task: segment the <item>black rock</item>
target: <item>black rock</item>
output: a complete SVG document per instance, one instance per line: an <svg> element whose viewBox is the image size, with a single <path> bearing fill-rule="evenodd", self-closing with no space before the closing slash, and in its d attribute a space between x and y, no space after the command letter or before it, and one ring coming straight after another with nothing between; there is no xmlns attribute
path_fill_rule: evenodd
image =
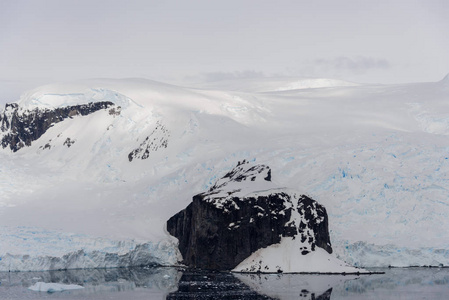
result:
<svg viewBox="0 0 449 300"><path fill-rule="evenodd" d="M332 254L328 226L328 220L325 208L314 200L308 197L287 189L279 189L271 181L271 169L264 165L253 165L244 161L223 177L207 192L194 196L191 204L168 220L167 225L168 232L179 240L179 249L183 257L183 263L190 267L217 270L231 270L258 249L279 243L282 237L289 237L298 238L306 244L298 255L309 253L319 246Z"/></svg>
<svg viewBox="0 0 449 300"><path fill-rule="evenodd" d="M148 158L151 152L155 152L160 149L164 149L168 147L168 140L170 136L170 131L163 125L158 121L156 124L156 128L152 131L150 135L146 137L144 141L135 149L128 154L128 159L130 162L134 159L139 159L143 160Z"/></svg>
<svg viewBox="0 0 449 300"><path fill-rule="evenodd" d="M106 109L115 105L114 103L106 101L101 102L93 102L86 104L49 109L44 109L36 108L32 110L27 110L21 109L17 103L6 104L4 109L0 114L0 143L3 148L9 147L14 152L15 152L26 146L30 146L32 142L39 138L53 125L66 119L78 115L85 116L102 109ZM70 147L73 141L66 146Z"/></svg>

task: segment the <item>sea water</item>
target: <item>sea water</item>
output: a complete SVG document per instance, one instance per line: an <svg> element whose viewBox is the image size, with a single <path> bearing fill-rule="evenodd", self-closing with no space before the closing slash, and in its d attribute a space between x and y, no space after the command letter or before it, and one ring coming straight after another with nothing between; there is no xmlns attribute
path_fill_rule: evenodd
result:
<svg viewBox="0 0 449 300"><path fill-rule="evenodd" d="M334 275L276 274L235 274L227 272L215 272L193 271L176 268L125 268L121 269L102 269L35 272L0 272L0 299L96 299L100 300L113 299L272 299L409 299L449 299L449 268L441 268L375 269L385 274L352 276ZM63 290L34 291L29 288L40 282L53 284ZM79 289L64 290L64 286L79 285Z"/></svg>

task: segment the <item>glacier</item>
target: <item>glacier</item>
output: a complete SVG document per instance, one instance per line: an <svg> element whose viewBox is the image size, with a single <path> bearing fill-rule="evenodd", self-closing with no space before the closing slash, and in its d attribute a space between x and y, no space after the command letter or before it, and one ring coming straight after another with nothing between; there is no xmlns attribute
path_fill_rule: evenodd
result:
<svg viewBox="0 0 449 300"><path fill-rule="evenodd" d="M449 131L449 79L438 82L391 85L329 84L324 87L296 89L313 83L272 80L269 91L260 88L265 83L254 83L248 91L231 82L213 87L182 87L140 79L103 79L48 85L23 94L17 102L23 111L44 108L48 109L106 100L121 108L113 114L103 109L86 116L76 116L53 125L38 140L14 153L8 148L0 148L0 270L37 270L153 264L172 265L180 261L175 241L170 238L164 227L166 220L188 204L192 196L210 187L242 159L270 165L279 183L302 191L323 204L328 211L331 242L338 258L358 267L419 266L449 266L449 233L444 229L448 219L449 147L446 142ZM148 155L138 155L129 161L129 153L142 147ZM169 133L151 135L158 126L163 126ZM161 141L166 147L150 145L150 141ZM63 144L68 138L76 142L69 147ZM131 260L137 252L142 259Z"/></svg>
<svg viewBox="0 0 449 300"><path fill-rule="evenodd" d="M162 240L154 243L131 240L114 240L106 238L93 238L83 234L78 234L28 227L0 227L0 238L2 242L2 252L0 252L0 271L30 271L53 270L106 268L117 268L135 266L175 266L179 262L180 256L176 241L172 239ZM7 245L8 253L3 245Z"/></svg>

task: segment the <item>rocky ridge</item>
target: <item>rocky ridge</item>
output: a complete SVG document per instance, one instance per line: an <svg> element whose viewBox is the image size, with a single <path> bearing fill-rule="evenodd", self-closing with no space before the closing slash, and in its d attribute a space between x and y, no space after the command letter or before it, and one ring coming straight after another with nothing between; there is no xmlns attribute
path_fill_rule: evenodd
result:
<svg viewBox="0 0 449 300"><path fill-rule="evenodd" d="M159 120L156 124L156 128L150 133L140 145L128 154L128 159L130 162L134 159L139 159L143 160L148 158L151 152L157 151L161 149L167 148L168 144L168 140L170 136L170 132Z"/></svg>
<svg viewBox="0 0 449 300"><path fill-rule="evenodd" d="M106 101L102 102L92 102L85 104L61 107L51 109L45 108L46 109L37 108L30 110L21 108L17 103L10 103L5 105L5 109L0 114L0 142L3 149L9 147L11 151L15 152L26 146L30 146L32 142L38 139L51 127L55 124L68 118L72 118L79 115L83 117L99 110L110 108L116 104ZM112 110L109 114L117 114L117 110ZM69 148L72 142L67 141L67 145Z"/></svg>

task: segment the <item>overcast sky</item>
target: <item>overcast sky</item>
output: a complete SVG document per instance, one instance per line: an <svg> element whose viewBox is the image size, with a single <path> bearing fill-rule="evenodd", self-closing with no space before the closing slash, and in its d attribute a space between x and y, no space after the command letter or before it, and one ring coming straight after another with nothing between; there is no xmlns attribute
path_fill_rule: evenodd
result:
<svg viewBox="0 0 449 300"><path fill-rule="evenodd" d="M141 77L168 82L179 81L183 79L213 80L235 76L299 76L328 77L368 83L394 83L441 80L449 71L449 0L388 0L364 1L360 0L292 1L247 1L243 0L205 1L57 0L0 0L0 91L19 89L26 85L95 77Z"/></svg>

